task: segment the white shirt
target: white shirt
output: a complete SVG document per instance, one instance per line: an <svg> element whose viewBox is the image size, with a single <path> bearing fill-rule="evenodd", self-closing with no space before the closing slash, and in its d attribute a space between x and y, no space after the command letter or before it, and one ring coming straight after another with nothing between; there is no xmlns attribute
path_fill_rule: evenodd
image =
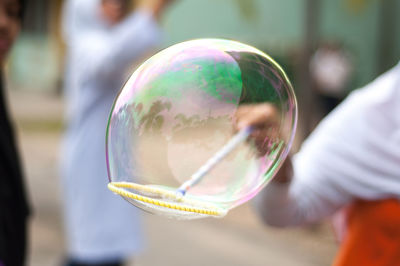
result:
<svg viewBox="0 0 400 266"><path fill-rule="evenodd" d="M65 205L65 221L68 252L73 258L85 261L99 261L107 259L124 258L141 249L143 245L138 210L125 201L108 190L107 186L108 180L105 155L105 138L107 122L112 104L127 76L127 68L136 60L141 59L157 45L160 39L160 31L151 14L142 11L138 11L130 15L121 23L111 28L104 24L98 16L100 0L74 0L66 7L71 17L67 21L68 54L65 93L66 93L68 126L62 149L62 169L63 193ZM85 11L93 13L85 15Z"/></svg>
<svg viewBox="0 0 400 266"><path fill-rule="evenodd" d="M317 128L304 143L300 151L295 156L293 161L294 177L290 185L284 184L271 183L262 191L257 199L258 209L267 223L279 226L297 225L316 221L333 214L339 209L347 205L356 199L372 200L386 198L400 198L400 63L396 67L379 77L364 88L354 91L348 98L323 120Z"/></svg>

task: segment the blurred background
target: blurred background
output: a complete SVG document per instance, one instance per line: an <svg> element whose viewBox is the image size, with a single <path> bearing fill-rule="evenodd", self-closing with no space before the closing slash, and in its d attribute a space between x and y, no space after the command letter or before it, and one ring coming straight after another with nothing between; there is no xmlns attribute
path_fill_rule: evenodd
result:
<svg viewBox="0 0 400 266"><path fill-rule="evenodd" d="M364 85L396 64L400 58L400 0L279 0L176 0L163 16L161 24L166 36L161 48L189 39L212 37L234 39L254 46L270 55L284 68L293 84L299 101L299 127L293 151L297 149L303 140L321 119L351 91ZM10 104L17 126L30 196L35 213L31 220L31 232L29 265L58 265L64 254L64 240L59 195L60 189L58 168L59 146L63 129L63 92L64 56L65 50L60 31L62 0L30 0L22 33L9 59L7 70ZM300 229L281 230L264 227L251 209L251 204L246 204L234 210L223 220L211 219L188 222L179 222L160 217L144 214L147 236L145 252L135 260L134 265L329 265L336 252L335 239L328 222ZM336 75L329 74L333 68Z"/></svg>

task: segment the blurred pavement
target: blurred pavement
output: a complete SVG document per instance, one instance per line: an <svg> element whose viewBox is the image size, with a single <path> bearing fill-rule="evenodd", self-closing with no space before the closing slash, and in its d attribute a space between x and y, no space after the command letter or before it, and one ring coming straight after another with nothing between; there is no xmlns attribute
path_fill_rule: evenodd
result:
<svg viewBox="0 0 400 266"><path fill-rule="evenodd" d="M337 249L335 241L329 224L316 225L310 228L281 230L266 227L260 223L252 210L250 203L232 210L224 219L215 219L211 218L193 221L177 221L144 213L147 239L145 252L133 260L132 265L140 266L153 265L199 265L228 265L233 266L266 265L295 266L330 265ZM64 241L60 203L60 190L58 172L58 163L59 147L62 131L62 100L59 96L36 94L18 91L12 91L9 95L13 118L16 122L26 175L28 188L34 211L30 226L31 231L30 244L30 256L28 265L36 266L59 265L64 253Z"/></svg>

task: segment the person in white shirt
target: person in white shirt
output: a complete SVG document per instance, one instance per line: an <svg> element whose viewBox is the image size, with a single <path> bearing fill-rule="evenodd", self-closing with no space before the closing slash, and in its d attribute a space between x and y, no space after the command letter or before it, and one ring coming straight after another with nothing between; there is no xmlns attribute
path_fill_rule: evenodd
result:
<svg viewBox="0 0 400 266"><path fill-rule="evenodd" d="M397 252L400 248L400 101L400 62L398 65L362 89L356 90L347 97L345 101L325 118L303 144L299 152L284 162L276 177L260 193L255 200L258 212L266 224L280 227L301 225L315 222L333 215L339 211L351 209L352 213L346 212L344 224L358 220L353 217L361 217L361 209L365 219L358 224L347 229L357 228L358 233L348 231L342 240L346 249L338 253L337 265L354 265L355 257L350 253L357 254L357 249L365 248L363 256L366 264L361 263L362 258L357 259L357 265L400 265L400 258ZM248 112L237 117L237 125L244 127L250 125L261 127L274 121L277 113L271 104L254 105ZM392 250L375 239L380 238L385 243L391 243ZM390 218L377 222L378 215L386 215ZM352 244L346 244L351 238ZM382 228L393 228L386 231Z"/></svg>
<svg viewBox="0 0 400 266"><path fill-rule="evenodd" d="M161 32L157 20L169 2L168 0L133 1L123 0L68 0L64 7L64 34L67 46L67 54L65 87L67 128L61 154L61 167L64 201L64 210L68 255L68 265L122 265L123 261L139 251L142 247L141 227L137 210L111 193L107 188L108 181L105 152L105 134L108 117L114 99L128 76L129 69L135 61L142 60L158 46L161 38ZM130 12L128 5L138 1L134 11Z"/></svg>

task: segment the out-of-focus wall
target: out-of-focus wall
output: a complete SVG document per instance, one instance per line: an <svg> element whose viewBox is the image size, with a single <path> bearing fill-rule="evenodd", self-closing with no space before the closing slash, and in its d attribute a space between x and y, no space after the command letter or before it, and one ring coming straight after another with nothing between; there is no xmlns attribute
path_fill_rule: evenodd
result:
<svg viewBox="0 0 400 266"><path fill-rule="evenodd" d="M53 91L58 84L61 69L59 67L59 60L57 52L58 46L54 39L45 35L30 35L27 34L20 36L19 40L13 49L7 69L9 75L7 75L13 89L19 89L37 91L44 91L49 92Z"/></svg>
<svg viewBox="0 0 400 266"><path fill-rule="evenodd" d="M63 0L30 0L26 2L26 14L23 22L20 36L14 46L7 65L8 78L12 89L52 92L60 89L63 70L63 61L64 47L61 38L60 22L61 8Z"/></svg>
<svg viewBox="0 0 400 266"><path fill-rule="evenodd" d="M341 41L353 57L355 76L354 85L359 86L363 85L400 60L400 1L394 0L324 0L321 6L321 11L319 15L319 40L331 40L333 39ZM390 47L385 47L385 42L392 42L392 51L387 60L386 66L382 69L379 65L379 57L382 56L382 49L387 49ZM396 12L392 14L385 12L385 8L393 9ZM385 21L384 16L392 16L393 21ZM386 29L386 32L382 32L382 28Z"/></svg>
<svg viewBox="0 0 400 266"><path fill-rule="evenodd" d="M195 38L216 37L233 39L253 45L277 58L289 72L295 71L289 67L294 55L299 52L304 42L307 0L176 0L163 17L162 26L165 30L165 39L163 47L186 40ZM320 41L332 40L340 42L351 54L354 61L355 70L351 89L361 86L370 81L380 73L400 60L400 17L396 13L400 8L400 1L394 0L320 0L316 16L318 22L316 39ZM63 47L60 40L59 27L60 10L63 0L33 0L28 8L28 13L32 10L41 16L40 7L46 6L46 12L48 28L44 31L24 32L18 42L12 54L9 66L11 80L15 87L31 90L54 90L60 87L63 71Z"/></svg>
<svg viewBox="0 0 400 266"><path fill-rule="evenodd" d="M287 0L201 0L176 1L176 5L170 10L164 20L164 26L167 32L167 38L165 45L171 44L192 38L211 37L231 38L251 44L271 54L291 60L290 54L301 48L305 31L306 0L299 1ZM383 42L393 42L391 47L392 51L385 70L400 60L400 16L392 14L394 21L385 22L384 17L383 6L387 5L389 9L400 11L400 1L394 0L321 0L316 15L318 21L316 38L320 41L336 41L343 44L344 48L351 54L355 70L352 84L353 88L364 85L383 71L378 66L381 49L385 49ZM382 36L382 27L389 28L386 35Z"/></svg>
<svg viewBox="0 0 400 266"><path fill-rule="evenodd" d="M218 37L238 40L255 46L261 49L270 50L274 52L283 51L290 49L299 45L303 32L302 24L303 20L303 1L283 0L278 1L272 0L204 0L200 1L196 0L178 0L175 5L169 11L164 20L164 24L167 34L165 44L168 45L190 39L197 38Z"/></svg>

